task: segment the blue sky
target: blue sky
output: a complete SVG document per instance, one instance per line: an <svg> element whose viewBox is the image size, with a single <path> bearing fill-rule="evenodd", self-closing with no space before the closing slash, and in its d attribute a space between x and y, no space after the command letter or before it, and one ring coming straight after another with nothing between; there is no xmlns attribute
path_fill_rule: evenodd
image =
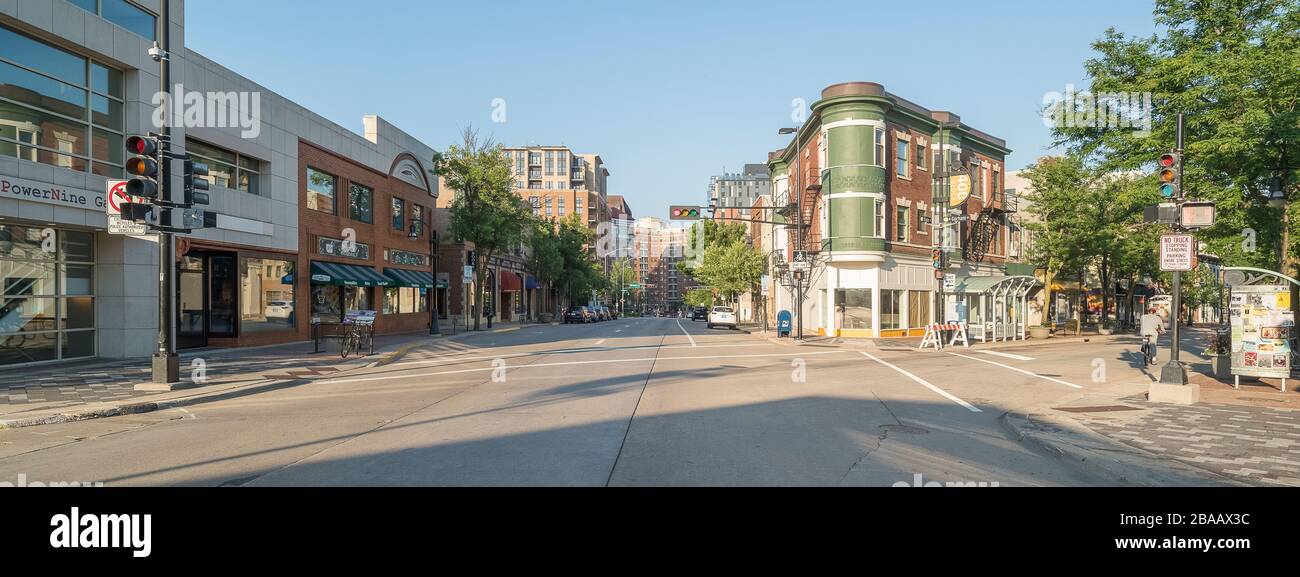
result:
<svg viewBox="0 0 1300 577"><path fill-rule="evenodd" d="M953 111L973 126L1006 139L1014 152L1007 164L1017 170L1047 152L1050 136L1037 113L1046 92L1064 92L1068 83L1084 87L1082 62L1093 55L1090 45L1110 25L1129 34L1152 34L1152 3L1135 0L1096 0L1083 4L1043 1L950 2L798 1L780 2L580 2L318 0L310 3L260 0L191 0L187 6L187 46L352 130L361 131L361 116L376 113L438 149L450 144L469 123L504 144L565 144L582 153L600 153L611 169L610 193L626 195L636 216L664 216L670 204L703 204L709 176L760 161L789 141L775 131L790 124L792 99L816 100L822 88L832 83L860 80L879 82L896 94L930 108ZM506 100L507 123L492 124L492 100Z"/></svg>

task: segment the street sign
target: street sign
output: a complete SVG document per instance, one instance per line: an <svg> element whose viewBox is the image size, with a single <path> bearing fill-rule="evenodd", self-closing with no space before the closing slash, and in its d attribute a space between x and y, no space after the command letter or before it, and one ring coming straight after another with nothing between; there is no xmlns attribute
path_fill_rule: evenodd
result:
<svg viewBox="0 0 1300 577"><path fill-rule="evenodd" d="M642 285L638 283L631 283L627 285L627 289L631 289L633 290L642 288Z"/></svg>
<svg viewBox="0 0 1300 577"><path fill-rule="evenodd" d="M126 189L128 181L122 180L109 180L106 184L106 196L105 209L107 217L109 234L116 235L140 236L149 234L147 224L124 220L121 217L121 205L128 203L145 203L145 199L137 199L127 194Z"/></svg>
<svg viewBox="0 0 1300 577"><path fill-rule="evenodd" d="M972 181L969 174L963 174L951 177L951 187L950 206L956 207L964 203L969 197L972 191Z"/></svg>
<svg viewBox="0 0 1300 577"><path fill-rule="evenodd" d="M1194 270L1197 266L1197 246L1194 235L1166 235L1161 237L1160 248L1160 262L1161 270L1165 272L1186 272Z"/></svg>
<svg viewBox="0 0 1300 577"><path fill-rule="evenodd" d="M944 292L950 292L955 291L957 284L957 276L954 274L946 274L944 277Z"/></svg>
<svg viewBox="0 0 1300 577"><path fill-rule="evenodd" d="M790 268L794 271L805 272L811 270L811 263L804 261L796 261L791 264Z"/></svg>
<svg viewBox="0 0 1300 577"><path fill-rule="evenodd" d="M468 284L473 281L474 271L474 267L466 265L463 271L463 283Z"/></svg>

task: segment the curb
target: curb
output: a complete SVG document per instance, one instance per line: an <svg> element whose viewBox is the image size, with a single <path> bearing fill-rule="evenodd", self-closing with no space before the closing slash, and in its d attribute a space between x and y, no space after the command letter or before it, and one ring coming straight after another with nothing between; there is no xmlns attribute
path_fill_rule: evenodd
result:
<svg viewBox="0 0 1300 577"><path fill-rule="evenodd" d="M1117 486L1163 487L1174 486L1250 486L1239 481L1173 459L1119 443L1090 430L1080 424L1041 415L1008 412L999 417L999 422L1017 441L1029 444L1055 458L1068 463L1083 473L1101 477L1108 483ZM1068 425L1070 429L1064 430L1063 425Z"/></svg>

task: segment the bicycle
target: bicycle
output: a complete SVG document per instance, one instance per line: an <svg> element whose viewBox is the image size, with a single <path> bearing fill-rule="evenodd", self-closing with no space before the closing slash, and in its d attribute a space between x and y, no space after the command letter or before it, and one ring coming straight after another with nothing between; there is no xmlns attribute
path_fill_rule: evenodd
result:
<svg viewBox="0 0 1300 577"><path fill-rule="evenodd" d="M1143 335L1142 353L1144 358L1144 362L1146 366L1150 366L1156 364L1156 345L1151 335Z"/></svg>
<svg viewBox="0 0 1300 577"><path fill-rule="evenodd" d="M347 359L350 354L355 353L361 354L363 350L369 351L372 347L373 337L373 325L357 320L345 320L340 325L339 331L340 345L340 354L343 359Z"/></svg>

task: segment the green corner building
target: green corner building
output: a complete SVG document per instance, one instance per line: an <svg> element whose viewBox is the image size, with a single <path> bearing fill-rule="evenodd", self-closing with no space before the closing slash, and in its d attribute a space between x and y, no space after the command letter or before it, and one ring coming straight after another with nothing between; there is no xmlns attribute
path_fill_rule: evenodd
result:
<svg viewBox="0 0 1300 577"><path fill-rule="evenodd" d="M1004 192L1005 157L1010 151L1003 140L966 125L955 114L927 109L887 92L879 83L855 82L827 86L789 147L769 154L774 206L800 205L803 211L789 211L784 218L791 226L774 229L773 247L782 287L776 291L775 310L796 310L798 276L806 277L803 317L804 334L874 338L920 336L934 320L969 322L972 338L1003 339L1024 337L1027 294L1035 284L1019 264L1019 240L1015 201ZM946 255L943 272L949 282L937 278L932 252L938 247ZM804 254L813 264L806 274L795 261ZM807 225L800 235L797 214ZM957 185L968 178L969 187Z"/></svg>

